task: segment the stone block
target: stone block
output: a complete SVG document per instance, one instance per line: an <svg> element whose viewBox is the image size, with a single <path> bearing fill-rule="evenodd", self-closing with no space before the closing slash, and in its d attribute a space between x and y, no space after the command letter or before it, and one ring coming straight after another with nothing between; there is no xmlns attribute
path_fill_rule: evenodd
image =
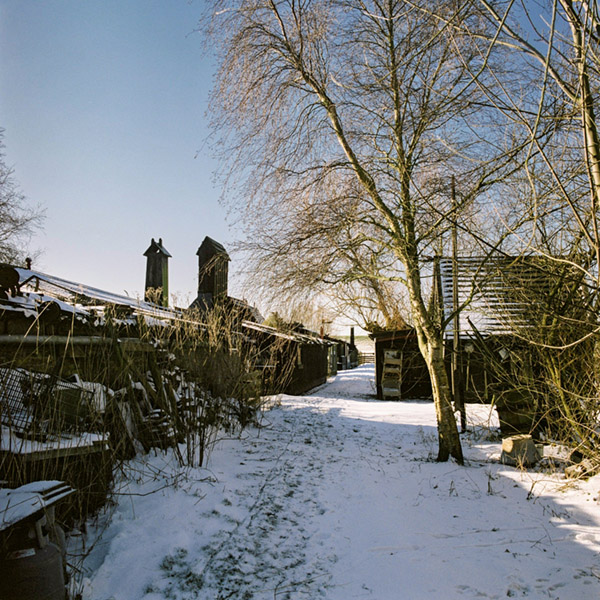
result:
<svg viewBox="0 0 600 600"><path fill-rule="evenodd" d="M531 435L524 434L512 436L503 439L502 446L501 462L508 465L522 467L530 467L535 465L540 459L540 455Z"/></svg>

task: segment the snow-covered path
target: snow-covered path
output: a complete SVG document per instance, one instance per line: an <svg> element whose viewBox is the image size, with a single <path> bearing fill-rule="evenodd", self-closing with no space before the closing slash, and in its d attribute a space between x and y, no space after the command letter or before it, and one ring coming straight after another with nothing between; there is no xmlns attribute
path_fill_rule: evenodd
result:
<svg viewBox="0 0 600 600"><path fill-rule="evenodd" d="M575 599L600 598L600 477L566 489L560 475L521 472L498 464L499 442L485 440L484 430L477 429L463 440L468 467L433 462L437 446L433 406L425 402L379 402L373 399L373 365L343 372L331 383L304 397L283 396L280 406L265 414L263 427L245 432L241 440L222 440L214 451L208 469L178 470L169 454L136 460L137 473L123 490L109 526L83 566L88 572L82 598L90 600L226 599L347 599L496 598L510 597ZM487 418L487 407L468 407L473 422Z"/></svg>

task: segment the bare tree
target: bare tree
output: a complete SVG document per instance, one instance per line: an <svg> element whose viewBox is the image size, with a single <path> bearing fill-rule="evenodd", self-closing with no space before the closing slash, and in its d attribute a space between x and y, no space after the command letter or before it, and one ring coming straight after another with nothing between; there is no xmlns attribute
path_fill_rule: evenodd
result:
<svg viewBox="0 0 600 600"><path fill-rule="evenodd" d="M4 130L0 128L0 262L16 263L24 260L24 247L33 231L40 223L42 216L40 212L27 207L25 196L20 190L14 178L14 170L6 164L4 151L3 136Z"/></svg>
<svg viewBox="0 0 600 600"><path fill-rule="evenodd" d="M439 435L438 461L453 457L462 464L463 458L444 361L443 322L428 305L426 276L432 270L430 261L459 212L475 211L477 195L504 172L507 154L519 152L511 138L491 148L486 144L493 127L494 112L478 120L486 108L473 74L486 59L473 32L486 25L464 2L423 2L422 6L399 0L222 0L213 2L205 21L220 64L211 106L233 183L243 182L235 201L248 209L245 222L256 241L255 250L266 249L272 264L289 260L311 277L311 270L322 265L324 281L339 266L342 280L400 282L406 286L412 320L431 378ZM462 193L458 203L452 206L449 192L450 178L454 173ZM432 4L445 21L422 10ZM457 23L470 33L465 36Z"/></svg>
<svg viewBox="0 0 600 600"><path fill-rule="evenodd" d="M554 0L543 3L494 2L479 0L483 18L488 19L495 32L488 39L489 53L501 52L520 64L521 72L538 81L526 94L517 97L489 95L490 102L500 111L510 115L529 138L529 156L521 173L523 194L520 211L529 214L528 231L522 226L519 234L528 252L542 256L546 270L556 282L552 292L547 291L543 304L538 299L537 327L520 332L537 367L536 381L522 382L544 411L551 432L577 444L583 453L597 458L600 439L596 430L598 414L596 360L600 330L597 319L600 297L600 232L598 218L600 203L600 139L597 120L600 85L600 14L597 2L565 0Z"/></svg>
<svg viewBox="0 0 600 600"><path fill-rule="evenodd" d="M328 307L307 301L303 302L293 303L284 305L281 312L276 310L268 314L264 322L266 324L281 330L290 329L294 327L300 327L305 328L314 332L321 332L326 335L330 335L331 327L336 315L330 311Z"/></svg>
<svg viewBox="0 0 600 600"><path fill-rule="evenodd" d="M517 130L529 140L526 160L519 159L520 168L512 181L513 217L520 211L519 217L505 223L519 239L516 246L554 259L571 260L598 282L599 272L589 266L600 264L600 238L597 212L600 201L600 139L596 117L600 76L600 42L598 5L593 1L553 0L544 3L500 2L477 0L482 20L489 23L489 29L468 32L488 42L484 63L472 74L488 104L506 116ZM498 55L511 66L503 71L493 70L498 84L492 91L479 75L490 67L491 58ZM462 23L454 22L438 12L434 15L445 25L467 31ZM433 9L420 7L429 15L435 14ZM516 78L520 86L513 85Z"/></svg>
<svg viewBox="0 0 600 600"><path fill-rule="evenodd" d="M524 327L514 326L514 340L521 355L521 368L510 374L512 390L519 388L540 408L549 431L576 443L582 452L597 458L599 441L596 429L598 415L596 358L600 331L597 320L600 296L600 240L598 218L600 195L600 143L597 120L597 100L600 89L600 21L597 3L587 1L557 0L541 3L477 0L482 20L490 25L476 32L428 6L412 4L445 25L487 41L483 64L471 72L488 105L504 115L512 124L512 132L518 131L529 140L524 161L519 156L518 164L523 166L511 174L509 193L505 201L504 225L510 234L511 250L528 254L529 264L534 254L539 277L548 283L540 296L532 286L512 286L520 301L535 309ZM491 89L480 75L485 72L492 73L498 85ZM491 67L491 60L500 56L507 69Z"/></svg>
<svg viewBox="0 0 600 600"><path fill-rule="evenodd" d="M356 196L356 190L343 185L341 180L334 189L321 189L319 203L307 202L300 196L284 220L273 207L266 215L252 221L252 235L239 244L246 254L245 271L248 284L278 310L286 312L286 307L315 303L327 301L339 312L358 322L364 328L370 330L374 327L398 328L408 319L403 289L397 277L396 260L386 244L382 244L374 227L359 213L361 202Z"/></svg>

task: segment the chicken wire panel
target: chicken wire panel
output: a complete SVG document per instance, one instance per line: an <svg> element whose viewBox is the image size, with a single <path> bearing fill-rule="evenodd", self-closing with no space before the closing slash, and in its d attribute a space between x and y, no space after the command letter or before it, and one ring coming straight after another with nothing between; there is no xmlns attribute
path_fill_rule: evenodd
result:
<svg viewBox="0 0 600 600"><path fill-rule="evenodd" d="M34 420L34 413L33 408L30 403L31 397L26 391L29 383L29 377L27 372L19 370L2 368L0 371L0 422L17 432L24 432L29 431Z"/></svg>
<svg viewBox="0 0 600 600"><path fill-rule="evenodd" d="M83 388L77 384L63 379L16 369L0 369L0 421L17 433L30 433L34 430L45 433L59 433L65 431L80 431L91 422L93 414L93 392Z"/></svg>
<svg viewBox="0 0 600 600"><path fill-rule="evenodd" d="M93 410L93 392L85 389L75 383L55 377L48 377L38 381L36 414L48 422L48 430L57 433L61 431L81 431L91 423Z"/></svg>

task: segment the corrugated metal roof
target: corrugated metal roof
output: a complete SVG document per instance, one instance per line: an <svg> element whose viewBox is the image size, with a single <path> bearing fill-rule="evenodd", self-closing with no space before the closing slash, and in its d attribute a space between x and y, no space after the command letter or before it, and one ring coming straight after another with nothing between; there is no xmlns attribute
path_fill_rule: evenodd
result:
<svg viewBox="0 0 600 600"><path fill-rule="evenodd" d="M111 304L129 307L133 310L161 319L179 319L183 316L181 311L163 307L134 298L109 292L90 286L70 281L37 271L14 267L19 274L21 287L34 292L43 292L55 298L59 298L73 304L80 303L82 298L105 304Z"/></svg>
<svg viewBox="0 0 600 600"><path fill-rule="evenodd" d="M460 337L467 337L473 334L475 329L484 335L514 333L517 329L532 326L527 314L531 312L532 304L539 300L545 289L549 289L552 275L544 268L540 257L529 256L517 257L458 257L457 262L458 306L467 305L460 311L459 324ZM449 258L440 258L441 289L444 314L448 317L453 313L453 260ZM451 321L446 328L446 336L452 338L454 334L454 325Z"/></svg>

